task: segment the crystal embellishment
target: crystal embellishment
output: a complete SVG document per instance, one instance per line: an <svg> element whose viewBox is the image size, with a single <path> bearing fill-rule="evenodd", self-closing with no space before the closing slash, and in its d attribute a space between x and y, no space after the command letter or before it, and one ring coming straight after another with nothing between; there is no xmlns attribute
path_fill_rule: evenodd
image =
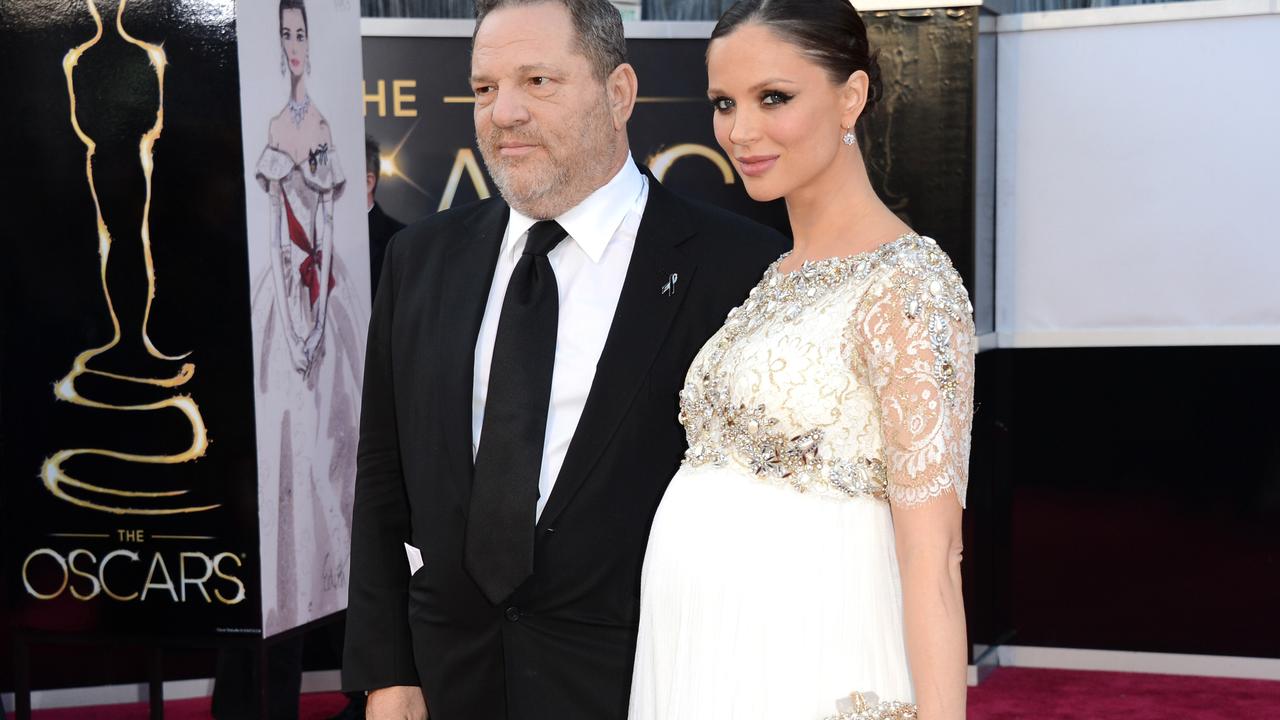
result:
<svg viewBox="0 0 1280 720"><path fill-rule="evenodd" d="M723 328L681 392L679 419L686 431L689 448L685 461L691 465L739 463L757 476L786 484L801 492L815 490L846 497L866 496L887 499L888 477L882 458L840 458L823 451L823 431L818 427L797 433L783 430L779 421L768 415L764 406L734 402L723 362L738 340L772 324L798 322L805 309L846 283L864 281L880 269L891 266L894 286L906 299L902 312L912 322L922 322L937 359L933 373L948 403L956 398L955 360L951 348L951 319L959 320L973 311L961 279L933 240L911 233L871 251L857 255L805 263L795 271L781 274L776 261L740 307L731 310Z"/></svg>
<svg viewBox="0 0 1280 720"><path fill-rule="evenodd" d="M880 701L875 693L855 692L837 701L837 714L828 716L823 720L918 720L918 709L914 704L892 701Z"/></svg>

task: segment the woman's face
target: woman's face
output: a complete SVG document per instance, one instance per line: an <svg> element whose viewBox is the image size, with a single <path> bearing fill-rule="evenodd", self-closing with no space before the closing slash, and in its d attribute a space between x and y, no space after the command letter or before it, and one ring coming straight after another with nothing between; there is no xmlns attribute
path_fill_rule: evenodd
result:
<svg viewBox="0 0 1280 720"><path fill-rule="evenodd" d="M281 12L281 20L280 35L282 48L292 76L296 77L304 73L308 55L308 36L302 11L298 9L286 9Z"/></svg>
<svg viewBox="0 0 1280 720"><path fill-rule="evenodd" d="M761 202L783 197L812 181L835 163L841 149L848 104L844 86L833 83L827 71L764 26L751 22L712 42L707 55L709 88L707 93L714 106L714 130L718 142L738 170L750 197Z"/></svg>

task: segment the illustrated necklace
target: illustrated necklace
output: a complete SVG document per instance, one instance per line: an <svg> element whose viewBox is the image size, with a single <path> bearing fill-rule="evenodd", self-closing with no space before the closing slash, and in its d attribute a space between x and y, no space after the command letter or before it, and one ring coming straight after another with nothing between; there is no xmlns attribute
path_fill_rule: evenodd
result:
<svg viewBox="0 0 1280 720"><path fill-rule="evenodd" d="M310 106L310 99L308 93L301 102L295 100L290 96L287 106L290 113L291 119L296 128L300 127Z"/></svg>

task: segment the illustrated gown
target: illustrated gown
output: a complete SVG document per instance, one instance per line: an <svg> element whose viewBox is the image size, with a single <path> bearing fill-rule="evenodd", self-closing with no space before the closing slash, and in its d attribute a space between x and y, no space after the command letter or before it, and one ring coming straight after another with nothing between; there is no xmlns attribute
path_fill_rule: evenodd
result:
<svg viewBox="0 0 1280 720"><path fill-rule="evenodd" d="M631 720L818 720L836 715L837 700L858 692L906 705L914 701L904 642L902 599L891 510L935 502L964 502L970 441L975 342L969 297L945 253L929 238L909 234L864 254L809 263L788 274L771 265L756 288L696 356L679 399L689 448L655 515L643 570L640 626L630 709ZM911 709L886 704L866 717L912 718Z"/></svg>
<svg viewBox="0 0 1280 720"><path fill-rule="evenodd" d="M333 209L346 184L334 150L298 163L282 150L268 146L259 159L255 177L271 201L270 252L280 252L284 301L291 305L289 314L277 307L272 264L255 278L252 306L253 333L259 348L255 373L259 450L259 499L261 559L267 572L263 581L264 629L267 635L345 608L351 513L354 491L357 431L363 362L362 311L355 301L350 278L337 252L331 260L323 336L306 375L296 369L288 343L302 344L315 326L320 302L323 252L333 252Z"/></svg>

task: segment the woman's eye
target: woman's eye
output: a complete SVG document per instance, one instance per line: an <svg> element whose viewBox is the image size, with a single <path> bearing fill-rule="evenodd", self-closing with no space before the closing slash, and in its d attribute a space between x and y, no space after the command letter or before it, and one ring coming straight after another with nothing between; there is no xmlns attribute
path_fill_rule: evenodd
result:
<svg viewBox="0 0 1280 720"><path fill-rule="evenodd" d="M790 100L792 96L776 91L772 91L765 93L762 97L762 105L771 106L784 104Z"/></svg>
<svg viewBox="0 0 1280 720"><path fill-rule="evenodd" d="M716 98L711 101L713 108L718 112L727 112L732 109L734 105L734 101L728 98L720 97L721 98Z"/></svg>

